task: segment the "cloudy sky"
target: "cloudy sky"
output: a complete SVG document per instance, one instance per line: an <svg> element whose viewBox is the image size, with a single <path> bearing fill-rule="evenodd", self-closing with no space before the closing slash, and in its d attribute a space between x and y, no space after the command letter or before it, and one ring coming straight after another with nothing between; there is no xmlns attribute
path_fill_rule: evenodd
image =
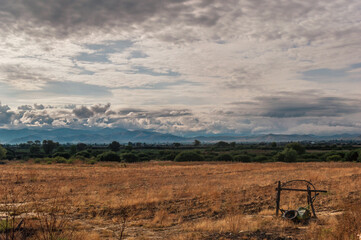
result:
<svg viewBox="0 0 361 240"><path fill-rule="evenodd" d="M48 127L122 127L130 129L148 129L182 135L223 133L244 135L269 133L310 134L361 133L361 1L357 0L132 0L45 0L0 0L0 128Z"/></svg>

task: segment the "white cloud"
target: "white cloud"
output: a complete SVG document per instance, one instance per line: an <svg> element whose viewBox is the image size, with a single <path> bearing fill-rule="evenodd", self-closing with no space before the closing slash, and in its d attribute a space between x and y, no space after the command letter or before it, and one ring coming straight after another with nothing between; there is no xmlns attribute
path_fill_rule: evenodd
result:
<svg viewBox="0 0 361 240"><path fill-rule="evenodd" d="M359 103L360 76L359 69L350 67L361 62L360 0L322 1L297 1L235 0L223 2L203 0L185 0L115 1L101 2L85 0L73 2L64 2L53 0L45 2L17 0L4 0L0 6L0 92L1 100L15 109L19 106L29 104L58 105L75 104L86 107L100 103L111 103L112 108L139 108L149 112L156 112L160 109L189 109L194 116L180 116L160 119L154 116L150 119L132 117L126 118L91 116L87 119L76 121L70 112L57 116L58 107L51 114L52 122L29 115L21 119L14 120L12 124L50 124L54 126L85 125L142 127L161 131L178 132L196 131L213 132L243 132L248 133L302 131L300 126L318 126L315 119L308 123L310 117L322 117L325 111L340 113L334 118L342 116L344 121L348 121L352 112L342 99L346 97ZM291 99L295 96L301 106L318 108L306 109L302 117L278 120L280 109L263 99L274 96L289 100L282 102L283 117L293 117L299 106ZM222 113L236 111L230 102L243 102L241 111L227 119ZM321 69L330 74L306 79L304 73ZM319 100L323 97L335 108L323 110ZM336 123L345 131L358 130L359 126L342 128L342 122ZM316 103L307 102L307 92L311 94ZM345 76L336 77L331 74L341 70ZM326 123L325 131L338 131L336 126L328 128ZM253 106L254 102L263 102L262 106ZM305 94L306 98L300 98L297 94ZM5 114L4 119L11 119Z"/></svg>

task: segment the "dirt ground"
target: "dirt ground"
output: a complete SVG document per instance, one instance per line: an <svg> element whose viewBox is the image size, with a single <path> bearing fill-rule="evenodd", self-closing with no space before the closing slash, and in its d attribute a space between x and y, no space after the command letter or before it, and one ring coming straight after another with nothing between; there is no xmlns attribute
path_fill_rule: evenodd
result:
<svg viewBox="0 0 361 240"><path fill-rule="evenodd" d="M361 230L361 205L361 163L228 163L212 162L194 163L148 162L135 164L101 163L93 165L79 164L68 165L64 164L48 165L25 163L10 163L0 166L0 216L2 220L13 217L17 223L24 219L22 230L27 229L28 239L50 239L51 232L60 239L290 239L354 239ZM316 188L329 191L316 197L315 206L318 219L312 219L306 224L296 224L275 216L277 181L284 182L295 179L304 179L312 182ZM302 192L281 192L281 209L296 209L301 206L307 206L306 194ZM297 188L305 188L305 184L300 183L291 185ZM47 226L47 221L54 225L50 230ZM0 235L5 233L0 224Z"/></svg>

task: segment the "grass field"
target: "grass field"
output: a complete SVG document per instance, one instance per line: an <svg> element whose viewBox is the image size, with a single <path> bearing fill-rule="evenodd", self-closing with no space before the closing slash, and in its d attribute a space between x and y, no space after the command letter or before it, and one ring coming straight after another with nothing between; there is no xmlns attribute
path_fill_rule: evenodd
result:
<svg viewBox="0 0 361 240"><path fill-rule="evenodd" d="M231 163L211 162L193 163L153 162L130 164L113 163L83 164L39 164L10 162L0 166L0 218L0 239L86 239L252 239L358 239L357 234L361 234L361 163ZM315 203L315 207L319 218L306 225L292 223L275 216L276 181L284 182L293 179L304 179L312 181L318 189L326 189L328 193L319 195ZM307 205L305 193L282 193L281 204L285 210Z"/></svg>

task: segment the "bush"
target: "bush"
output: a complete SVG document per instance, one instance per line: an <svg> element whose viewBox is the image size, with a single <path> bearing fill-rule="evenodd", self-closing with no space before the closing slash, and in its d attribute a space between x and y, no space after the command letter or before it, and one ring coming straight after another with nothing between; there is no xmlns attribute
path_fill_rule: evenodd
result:
<svg viewBox="0 0 361 240"><path fill-rule="evenodd" d="M257 155L254 159L255 162L264 162L268 161L268 158L264 155Z"/></svg>
<svg viewBox="0 0 361 240"><path fill-rule="evenodd" d="M82 150L84 151L81 151L75 154L77 155L74 156L79 157L90 158L91 156L90 152L86 150Z"/></svg>
<svg viewBox="0 0 361 240"><path fill-rule="evenodd" d="M193 151L181 151L174 159L174 161L180 162L189 161L204 161L204 160L203 156Z"/></svg>
<svg viewBox="0 0 361 240"><path fill-rule="evenodd" d="M138 156L133 153L125 153L121 155L123 160L126 162L130 163L134 162L138 162L139 160Z"/></svg>
<svg viewBox="0 0 361 240"><path fill-rule="evenodd" d="M297 155L298 155L296 150L288 148L287 148L282 152L285 154L284 161L287 162L295 162L297 159Z"/></svg>
<svg viewBox="0 0 361 240"><path fill-rule="evenodd" d="M111 161L120 162L121 160L119 155L114 152L110 151L108 152L106 152L101 154L97 156L98 161Z"/></svg>
<svg viewBox="0 0 361 240"><path fill-rule="evenodd" d="M233 157L229 154L222 154L218 156L216 160L219 161L233 161Z"/></svg>
<svg viewBox="0 0 361 240"><path fill-rule="evenodd" d="M67 159L63 157L59 156L55 157L53 161L55 161L57 163L66 163L67 161Z"/></svg>
<svg viewBox="0 0 361 240"><path fill-rule="evenodd" d="M150 161L152 159L151 154L143 153L139 153L138 155L139 161Z"/></svg>
<svg viewBox="0 0 361 240"><path fill-rule="evenodd" d="M293 149L289 148L285 148L282 152L277 153L274 157L275 162L276 161L287 162L295 162L297 159L297 151Z"/></svg>
<svg viewBox="0 0 361 240"><path fill-rule="evenodd" d="M71 157L70 153L66 152L55 152L57 153L53 154L53 157L62 157L68 159Z"/></svg>
<svg viewBox="0 0 361 240"><path fill-rule="evenodd" d="M242 162L251 162L251 159L249 155L241 154L243 155L236 155L234 158L235 161Z"/></svg>
<svg viewBox="0 0 361 240"><path fill-rule="evenodd" d="M304 154L305 152L305 148L302 144L298 143L290 143L286 145L286 148L289 148L294 150L298 153L296 154Z"/></svg>
<svg viewBox="0 0 361 240"><path fill-rule="evenodd" d="M332 156L328 156L326 159L326 161L330 162L331 161L341 161L344 159L339 155L330 155Z"/></svg>
<svg viewBox="0 0 361 240"><path fill-rule="evenodd" d="M354 150L352 151L350 151L346 153L345 157L345 161L357 161L359 157L359 152Z"/></svg>
<svg viewBox="0 0 361 240"><path fill-rule="evenodd" d="M0 159L2 159L6 157L7 150L3 147L0 145Z"/></svg>
<svg viewBox="0 0 361 240"><path fill-rule="evenodd" d="M92 159L87 162L87 163L93 165L97 162L95 159Z"/></svg>

